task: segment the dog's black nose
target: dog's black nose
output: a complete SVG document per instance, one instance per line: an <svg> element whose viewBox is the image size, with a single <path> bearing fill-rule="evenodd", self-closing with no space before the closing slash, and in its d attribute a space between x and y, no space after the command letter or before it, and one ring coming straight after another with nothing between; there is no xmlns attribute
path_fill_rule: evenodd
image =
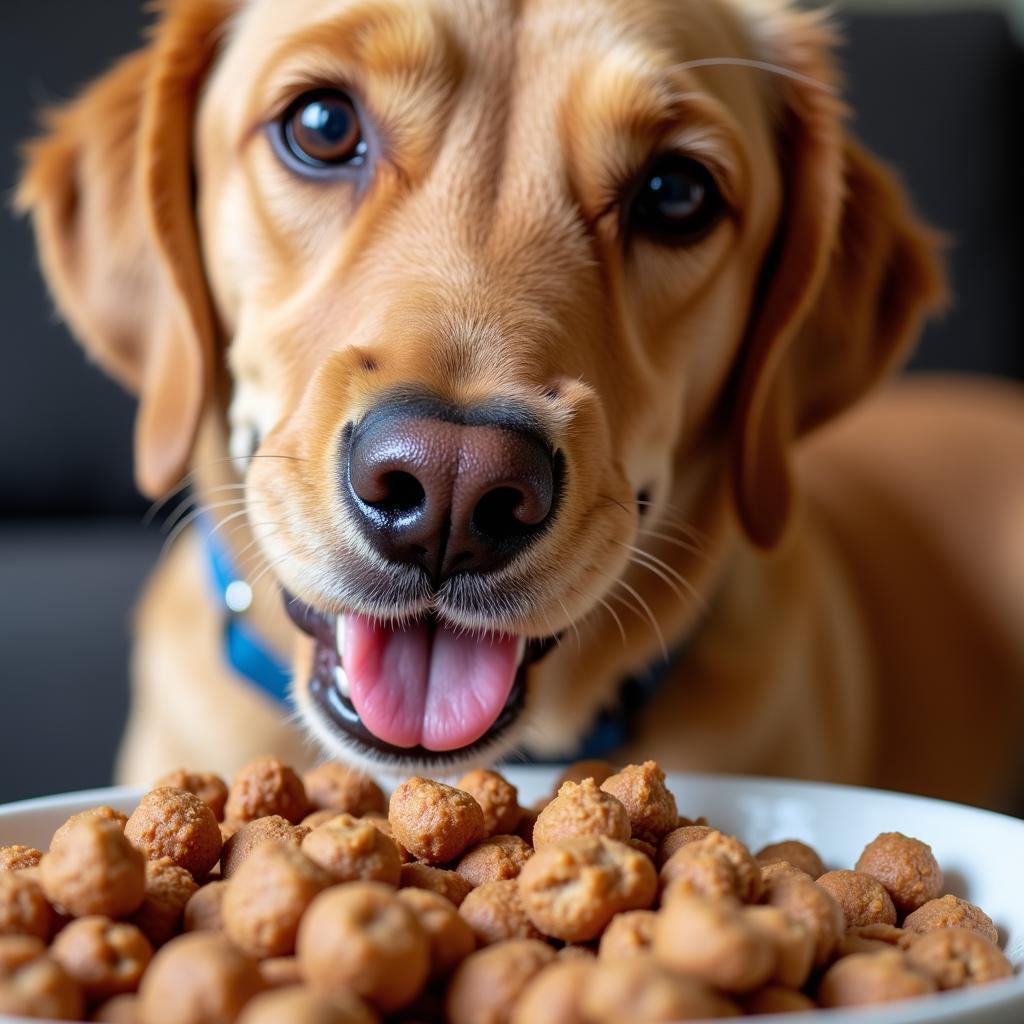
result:
<svg viewBox="0 0 1024 1024"><path fill-rule="evenodd" d="M514 414L506 405L492 413L479 409L464 413L427 400L387 402L374 408L352 429L345 462L343 488L365 537L389 560L420 564L437 583L456 573L493 571L509 561L550 522L555 506L557 479L555 455L525 414Z"/></svg>

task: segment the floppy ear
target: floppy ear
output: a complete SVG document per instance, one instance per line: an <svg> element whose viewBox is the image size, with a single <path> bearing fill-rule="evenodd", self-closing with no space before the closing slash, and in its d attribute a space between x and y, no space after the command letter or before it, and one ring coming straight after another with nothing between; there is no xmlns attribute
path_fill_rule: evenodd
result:
<svg viewBox="0 0 1024 1024"><path fill-rule="evenodd" d="M760 301L741 368L735 428L735 488L741 521L750 538L761 547L772 547L782 538L795 501L789 454L796 438L843 411L896 366L915 340L926 316L943 306L946 293L937 237L916 219L896 178L844 133L844 109L831 88L830 33L814 15L793 14L786 35L792 47L788 66L807 78L784 83L785 101L779 149L786 200L775 243L762 277Z"/></svg>
<svg viewBox="0 0 1024 1024"><path fill-rule="evenodd" d="M212 57L224 11L222 0L177 0L166 5L149 47L123 60L75 101L49 115L46 134L27 148L26 168L16 198L16 207L32 215L44 273L60 310L89 353L140 400L135 429L135 470L139 489L153 497L172 487L185 469L215 370L215 326L198 245L192 194L192 121L198 87Z"/></svg>

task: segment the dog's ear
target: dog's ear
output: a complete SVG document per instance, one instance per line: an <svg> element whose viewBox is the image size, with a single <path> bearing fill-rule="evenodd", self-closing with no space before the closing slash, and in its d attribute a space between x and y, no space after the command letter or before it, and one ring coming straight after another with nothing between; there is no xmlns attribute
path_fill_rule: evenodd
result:
<svg viewBox="0 0 1024 1024"><path fill-rule="evenodd" d="M118 64L71 103L49 115L45 135L28 146L25 171L16 198L16 207L32 214L44 272L60 310L91 355L122 384L138 394L140 403L135 426L135 479L143 492L154 497L173 485L185 469L215 370L215 324L201 260L193 208L191 144L195 100L224 16L222 0L175 0L165 5L149 47Z"/></svg>
<svg viewBox="0 0 1024 1024"><path fill-rule="evenodd" d="M937 236L917 221L895 176L860 148L844 131L844 109L832 88L831 34L817 16L790 12L785 30L776 37L787 41L786 65L802 77L783 81L779 152L785 200L777 236L762 276L760 296L741 367L735 428L735 487L740 517L749 538L764 548L778 543L789 521L795 497L790 461L791 448L798 437L846 409L900 362L918 334L926 316L944 305L946 292Z"/></svg>

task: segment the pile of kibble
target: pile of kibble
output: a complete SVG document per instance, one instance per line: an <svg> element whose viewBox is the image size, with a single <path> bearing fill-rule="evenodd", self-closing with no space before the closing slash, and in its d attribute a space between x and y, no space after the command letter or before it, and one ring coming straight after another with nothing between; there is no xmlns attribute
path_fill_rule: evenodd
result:
<svg viewBox="0 0 1024 1024"><path fill-rule="evenodd" d="M75 815L57 830L46 853L23 846L0 847L0 1014L143 1024L364 1024L378 1020L464 1024L638 1024L805 1010L900 1000L1001 979L1013 973L992 922L980 908L943 891L943 874L926 843L892 831L869 841L853 870L827 870L813 849L794 839L751 853L743 843L703 822L680 817L662 772L653 762L616 769L597 761L573 765L560 779L554 796L531 810L520 806L516 789L494 771L473 770L454 787L419 777L405 781L388 800L374 781L339 764L324 764L302 777L274 758L259 759L242 770L229 787L218 776L180 771L159 780L130 816L103 806Z"/></svg>

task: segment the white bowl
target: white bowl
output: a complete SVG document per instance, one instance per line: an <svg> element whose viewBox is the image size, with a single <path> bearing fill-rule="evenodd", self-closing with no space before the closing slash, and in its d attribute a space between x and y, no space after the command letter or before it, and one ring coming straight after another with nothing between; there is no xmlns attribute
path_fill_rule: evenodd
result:
<svg viewBox="0 0 1024 1024"><path fill-rule="evenodd" d="M682 813L692 817L706 815L713 825L740 837L755 850L768 843L796 837L812 845L830 867L852 867L864 845L882 831L900 831L929 842L946 875L947 890L979 904L996 921L1005 950L1018 972L1012 980L878 1008L852 1011L821 1011L819 1017L830 1024L1021 1024L1024 1017L1024 889L1019 876L1024 862L1024 821L960 805L892 793L833 785L731 776L676 774L668 778ZM143 791L126 787L94 790L0 806L0 845L20 843L46 849L53 832L70 814L104 803L130 813ZM519 788L522 803L531 803L550 791L557 769L536 767L508 767L502 773ZM812 1016L802 1014L771 1017L772 1024L806 1024Z"/></svg>

